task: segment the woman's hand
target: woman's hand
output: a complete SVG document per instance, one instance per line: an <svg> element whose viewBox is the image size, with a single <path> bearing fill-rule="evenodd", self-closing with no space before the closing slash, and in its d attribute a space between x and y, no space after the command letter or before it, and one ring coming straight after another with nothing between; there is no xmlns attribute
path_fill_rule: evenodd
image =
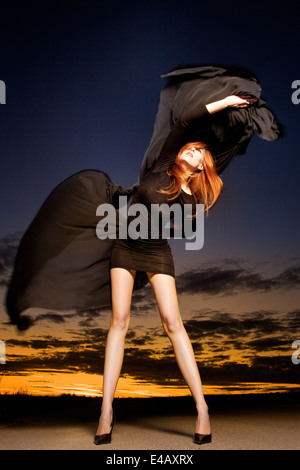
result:
<svg viewBox="0 0 300 470"><path fill-rule="evenodd" d="M218 112L227 108L244 108L250 105L251 103L250 101L239 96L235 95L230 95L223 99L206 105L207 110L211 114Z"/></svg>
<svg viewBox="0 0 300 470"><path fill-rule="evenodd" d="M228 96L223 100L227 108L228 107L243 108L248 106L251 104L248 100L236 95L232 95Z"/></svg>

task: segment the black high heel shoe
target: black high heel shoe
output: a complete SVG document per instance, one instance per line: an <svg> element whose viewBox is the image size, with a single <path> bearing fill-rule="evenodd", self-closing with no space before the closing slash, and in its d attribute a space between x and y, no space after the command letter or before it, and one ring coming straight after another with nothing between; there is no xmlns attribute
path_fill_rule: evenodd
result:
<svg viewBox="0 0 300 470"><path fill-rule="evenodd" d="M200 445L204 444L211 443L212 439L212 435L210 431L210 434L205 434L195 433L194 436L194 443Z"/></svg>
<svg viewBox="0 0 300 470"><path fill-rule="evenodd" d="M111 429L109 433L103 434L96 434L94 438L94 444L96 445L100 445L112 443L111 442L112 433L113 429L115 420L115 415L113 411L113 416L111 425Z"/></svg>
<svg viewBox="0 0 300 470"><path fill-rule="evenodd" d="M212 439L212 434L203 434L195 433L194 438L194 443L199 445L209 443L211 443Z"/></svg>

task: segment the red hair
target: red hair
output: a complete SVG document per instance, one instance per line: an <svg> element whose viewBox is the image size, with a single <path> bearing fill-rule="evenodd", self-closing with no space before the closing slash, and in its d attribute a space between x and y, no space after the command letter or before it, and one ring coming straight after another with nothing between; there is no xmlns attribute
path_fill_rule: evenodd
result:
<svg viewBox="0 0 300 470"><path fill-rule="evenodd" d="M183 151L193 148L205 150L205 155L203 163L203 170L198 172L194 172L187 180L186 182L197 203L203 203L206 213L217 201L223 188L223 182L216 172L215 165L212 155L205 143L201 142L191 142L184 145L177 154L174 165L167 171L168 175L172 176L172 182L170 187L165 190L161 189L159 192L171 195L170 200L177 198L180 194L181 190L182 178L185 173L185 170L180 160L180 157Z"/></svg>

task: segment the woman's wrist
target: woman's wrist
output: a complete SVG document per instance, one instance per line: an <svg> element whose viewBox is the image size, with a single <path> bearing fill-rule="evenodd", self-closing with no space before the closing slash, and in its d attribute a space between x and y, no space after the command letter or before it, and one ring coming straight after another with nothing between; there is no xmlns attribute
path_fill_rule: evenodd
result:
<svg viewBox="0 0 300 470"><path fill-rule="evenodd" d="M207 104L206 103L206 107L209 113L212 114L223 110L227 108L228 108L229 105L226 97L224 99Z"/></svg>

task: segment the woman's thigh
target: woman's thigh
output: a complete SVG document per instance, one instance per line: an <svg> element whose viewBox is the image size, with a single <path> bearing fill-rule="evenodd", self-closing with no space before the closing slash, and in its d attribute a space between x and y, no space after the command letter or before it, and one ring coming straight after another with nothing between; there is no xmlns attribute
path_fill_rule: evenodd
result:
<svg viewBox="0 0 300 470"><path fill-rule="evenodd" d="M110 270L111 284L111 289L112 311L113 318L122 320L125 317L129 317L131 305L131 300L135 277L136 272L132 270L128 270L123 268L113 268Z"/></svg>
<svg viewBox="0 0 300 470"><path fill-rule="evenodd" d="M162 321L167 325L172 325L181 324L181 320L176 289L175 281L174 277L164 274L159 274L147 273L150 283L154 293Z"/></svg>

